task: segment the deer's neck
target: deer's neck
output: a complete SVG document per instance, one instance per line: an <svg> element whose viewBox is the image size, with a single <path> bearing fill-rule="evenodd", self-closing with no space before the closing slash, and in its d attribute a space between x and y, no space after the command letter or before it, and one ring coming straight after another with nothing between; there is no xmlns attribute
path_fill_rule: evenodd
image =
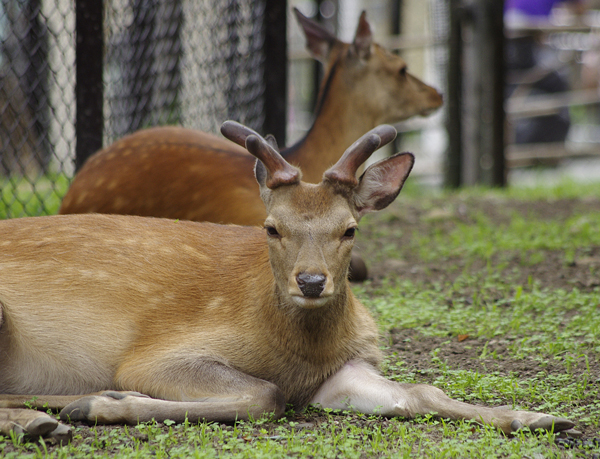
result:
<svg viewBox="0 0 600 459"><path fill-rule="evenodd" d="M317 183L321 180L324 171L337 162L347 148L362 134L375 127L375 118L368 112L355 105L356 99L349 94L356 89L347 87L347 83L341 74L342 70L338 62L332 68L322 89L321 99L314 123L307 135L284 153L286 160L291 163L300 167L303 174L303 180L310 183Z"/></svg>
<svg viewBox="0 0 600 459"><path fill-rule="evenodd" d="M280 302L276 307L281 320L283 333L278 333L275 329L273 335L278 342L276 346L291 356L325 366L332 364L341 358L348 359L348 353L354 353L365 346L364 339L369 340L378 334L374 323L362 305L356 299L348 288L328 304L320 308L307 310L294 305L290 305ZM293 334L289 334L289 330L294 330ZM369 322L373 322L372 328Z"/></svg>
<svg viewBox="0 0 600 459"><path fill-rule="evenodd" d="M307 310L283 303L275 304L280 321L271 321L262 336L268 336L270 353L263 359L263 363L269 362L270 372L269 379L280 387L284 393L288 402L297 407L305 406L322 383L330 376L337 371L350 359L359 358L377 365L380 359L377 330L375 323L369 314L348 290L333 302L319 309ZM259 373L258 377L268 377Z"/></svg>

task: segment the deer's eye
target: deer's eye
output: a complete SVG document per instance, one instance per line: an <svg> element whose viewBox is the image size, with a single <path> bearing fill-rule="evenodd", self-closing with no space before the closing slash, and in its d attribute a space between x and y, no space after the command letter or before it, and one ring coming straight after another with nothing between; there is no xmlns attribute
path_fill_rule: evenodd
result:
<svg viewBox="0 0 600 459"><path fill-rule="evenodd" d="M350 228L349 228L345 231L344 236L345 239L350 239L354 238L357 228L356 227L352 227Z"/></svg>
<svg viewBox="0 0 600 459"><path fill-rule="evenodd" d="M281 236L275 227L271 226L266 226L265 228L267 232L268 236L280 238Z"/></svg>
<svg viewBox="0 0 600 459"><path fill-rule="evenodd" d="M404 75L405 77L407 72L407 68L408 67L404 66L400 68L399 71L400 76L404 77Z"/></svg>

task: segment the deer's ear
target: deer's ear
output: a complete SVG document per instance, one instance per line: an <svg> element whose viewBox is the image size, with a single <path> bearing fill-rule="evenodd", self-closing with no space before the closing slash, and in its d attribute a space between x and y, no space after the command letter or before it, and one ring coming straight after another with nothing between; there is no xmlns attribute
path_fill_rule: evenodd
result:
<svg viewBox="0 0 600 459"><path fill-rule="evenodd" d="M306 38L306 45L313 58L323 63L327 63L330 52L337 40L335 36L318 23L305 16L296 8L293 9Z"/></svg>
<svg viewBox="0 0 600 459"><path fill-rule="evenodd" d="M379 161L368 167L361 177L358 185L354 193L354 200L358 212L361 217L367 213L383 209L393 202L399 193L414 164L414 156L410 153L399 153L383 160Z"/></svg>
<svg viewBox="0 0 600 459"><path fill-rule="evenodd" d="M350 51L360 58L365 60L369 58L371 51L371 47L373 40L371 29L366 17L366 12L362 11L353 42L350 48Z"/></svg>
<svg viewBox="0 0 600 459"><path fill-rule="evenodd" d="M257 159L255 163L254 171L255 175L255 177L261 189L264 187L266 187L267 171L263 163L258 159Z"/></svg>

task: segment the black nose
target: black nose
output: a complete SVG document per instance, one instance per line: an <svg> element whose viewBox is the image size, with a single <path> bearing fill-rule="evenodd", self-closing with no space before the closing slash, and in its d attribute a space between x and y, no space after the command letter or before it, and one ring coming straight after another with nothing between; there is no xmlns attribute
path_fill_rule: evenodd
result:
<svg viewBox="0 0 600 459"><path fill-rule="evenodd" d="M318 298L324 289L326 281L326 277L321 274L314 274L300 273L296 278L298 286L305 297L312 298Z"/></svg>

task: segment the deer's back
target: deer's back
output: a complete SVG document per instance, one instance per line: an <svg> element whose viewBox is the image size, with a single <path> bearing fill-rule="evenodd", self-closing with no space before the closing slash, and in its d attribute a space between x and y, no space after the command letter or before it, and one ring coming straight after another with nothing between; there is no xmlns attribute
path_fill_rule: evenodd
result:
<svg viewBox="0 0 600 459"><path fill-rule="evenodd" d="M85 213L100 213L147 216L250 225L262 225L265 214L253 173L255 159L242 148L229 141L207 133L178 127L159 127L140 131L125 137L93 155L80 170L64 198L60 210L60 214Z"/></svg>

